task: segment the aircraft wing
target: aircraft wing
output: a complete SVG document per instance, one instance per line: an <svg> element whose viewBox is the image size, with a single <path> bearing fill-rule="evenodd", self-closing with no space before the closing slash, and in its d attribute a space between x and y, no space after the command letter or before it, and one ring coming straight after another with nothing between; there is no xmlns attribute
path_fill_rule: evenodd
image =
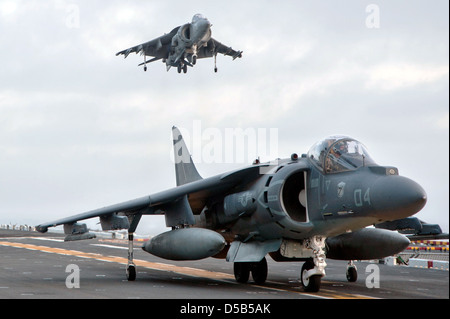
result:
<svg viewBox="0 0 450 319"><path fill-rule="evenodd" d="M141 55L145 54L147 56L152 56L159 59L167 58L168 54L168 45L170 47L173 36L178 32L179 26L169 33L147 42L146 42L116 53L116 56L123 55L126 59L130 53L136 53L136 54L140 53Z"/></svg>
<svg viewBox="0 0 450 319"><path fill-rule="evenodd" d="M198 58L205 58L214 56L214 54L219 53L229 56L233 57L233 60L237 58L241 58L243 52L241 51L236 51L230 47L227 46L221 43L213 38L211 38L208 42L206 47L204 47L199 51Z"/></svg>
<svg viewBox="0 0 450 319"><path fill-rule="evenodd" d="M443 233L440 226L437 224L431 224L418 219L417 217L408 217L400 220L389 221L374 225L377 228L392 230L400 232L412 241L417 240L445 239L449 239L449 233Z"/></svg>
<svg viewBox="0 0 450 319"><path fill-rule="evenodd" d="M208 199L214 196L226 196L229 192L249 183L259 177L259 173L260 167L268 165L263 164L256 165L229 173L215 176L179 186L171 189L125 202L90 211L69 217L46 223L36 226L36 230L40 232L47 232L48 228L60 225L71 225L79 221L96 217L107 218L117 214L129 216L130 215L149 215L166 214L169 219L187 209L191 208L193 214L200 214ZM176 205L185 205L186 198L189 204L182 207Z"/></svg>

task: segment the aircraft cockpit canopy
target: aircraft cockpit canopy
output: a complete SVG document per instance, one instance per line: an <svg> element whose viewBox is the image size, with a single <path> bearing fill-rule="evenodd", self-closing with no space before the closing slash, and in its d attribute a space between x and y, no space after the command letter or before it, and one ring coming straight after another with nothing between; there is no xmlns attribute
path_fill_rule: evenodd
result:
<svg viewBox="0 0 450 319"><path fill-rule="evenodd" d="M376 165L368 153L365 146L361 143L349 137L341 136L331 136L315 144L308 152L308 158L319 168L325 173L337 173L347 171L355 170L363 166Z"/></svg>
<svg viewBox="0 0 450 319"><path fill-rule="evenodd" d="M204 15L200 14L195 14L193 17L192 21L193 23L199 20L207 19L206 18Z"/></svg>

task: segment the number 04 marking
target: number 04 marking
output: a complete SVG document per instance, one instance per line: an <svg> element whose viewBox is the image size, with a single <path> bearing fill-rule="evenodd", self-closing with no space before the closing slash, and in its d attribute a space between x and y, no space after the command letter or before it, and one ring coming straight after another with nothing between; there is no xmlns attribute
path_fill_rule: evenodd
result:
<svg viewBox="0 0 450 319"><path fill-rule="evenodd" d="M354 194L354 201L356 206L359 207L363 206L364 201L365 202L369 204L367 205L371 205L370 196L370 188L368 188L364 194L364 196L362 196L362 189L355 189Z"/></svg>

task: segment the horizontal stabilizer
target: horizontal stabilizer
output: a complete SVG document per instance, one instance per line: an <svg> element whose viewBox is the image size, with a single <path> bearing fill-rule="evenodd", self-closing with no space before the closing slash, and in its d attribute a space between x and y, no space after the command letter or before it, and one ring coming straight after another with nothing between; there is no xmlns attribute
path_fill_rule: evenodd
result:
<svg viewBox="0 0 450 319"><path fill-rule="evenodd" d="M379 228L391 230L395 230L407 236L411 240L417 240L440 239L449 239L449 233L443 233L440 226L437 224L430 224L420 220L416 217L408 217L400 220L389 221L374 225L377 228Z"/></svg>
<svg viewBox="0 0 450 319"><path fill-rule="evenodd" d="M67 235L64 239L65 242L72 241L87 240L96 238L96 235L91 233L85 233L83 234Z"/></svg>
<svg viewBox="0 0 450 319"><path fill-rule="evenodd" d="M232 59L233 58L234 61L236 58L242 58L242 55L243 51L237 51L237 53L233 55Z"/></svg>
<svg viewBox="0 0 450 319"><path fill-rule="evenodd" d="M84 240L96 238L97 237L93 234L89 233L89 231L86 224L72 223L66 223L68 224L64 224L64 232L66 235L64 241L71 241Z"/></svg>

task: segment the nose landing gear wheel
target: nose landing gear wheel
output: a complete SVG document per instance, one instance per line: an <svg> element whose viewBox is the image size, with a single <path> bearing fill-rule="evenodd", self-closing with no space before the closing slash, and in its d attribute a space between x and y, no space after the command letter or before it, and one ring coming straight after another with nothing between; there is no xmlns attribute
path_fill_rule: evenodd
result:
<svg viewBox="0 0 450 319"><path fill-rule="evenodd" d="M314 263L311 259L310 261L306 261L302 266L300 279L305 291L308 292L318 292L320 289L322 275L313 275L308 278L307 275L308 270L310 270L314 268Z"/></svg>

